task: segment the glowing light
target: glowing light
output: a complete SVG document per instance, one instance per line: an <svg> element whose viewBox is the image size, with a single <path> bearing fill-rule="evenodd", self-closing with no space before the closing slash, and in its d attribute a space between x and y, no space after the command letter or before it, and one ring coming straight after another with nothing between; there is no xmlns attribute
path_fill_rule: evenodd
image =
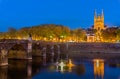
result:
<svg viewBox="0 0 120 79"><path fill-rule="evenodd" d="M59 64L60 68L60 71L63 72L64 72L64 67L65 65L63 61L62 60Z"/></svg>
<svg viewBox="0 0 120 79"><path fill-rule="evenodd" d="M102 77L103 79L104 73L104 60L100 59L96 59L92 60L94 61L94 73L95 77L99 76L97 77Z"/></svg>
<svg viewBox="0 0 120 79"><path fill-rule="evenodd" d="M72 62L70 58L67 65L68 67L68 71L71 72L72 71L72 67L75 66Z"/></svg>
<svg viewBox="0 0 120 79"><path fill-rule="evenodd" d="M71 59L69 59L67 66L74 66L74 64L73 64Z"/></svg>
<svg viewBox="0 0 120 79"><path fill-rule="evenodd" d="M99 60L96 60L96 64L98 68L99 66Z"/></svg>

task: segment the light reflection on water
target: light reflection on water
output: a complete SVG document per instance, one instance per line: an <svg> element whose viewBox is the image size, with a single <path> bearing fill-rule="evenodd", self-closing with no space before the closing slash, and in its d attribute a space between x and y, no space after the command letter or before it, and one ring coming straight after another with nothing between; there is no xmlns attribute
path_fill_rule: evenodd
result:
<svg viewBox="0 0 120 79"><path fill-rule="evenodd" d="M0 68L0 79L119 79L120 77L120 62L115 60L109 61L107 61L102 59L86 60L88 61L80 60L75 60L71 59L65 60L54 61L56 62L49 60L51 61L41 59L40 57L36 57L35 59L34 57L32 61L22 60L9 60L9 66L1 67Z"/></svg>
<svg viewBox="0 0 120 79"><path fill-rule="evenodd" d="M9 60L9 65L8 66L0 67L0 79L32 79L32 62L31 61L19 60Z"/></svg>
<svg viewBox="0 0 120 79"><path fill-rule="evenodd" d="M119 64L120 62L118 61L119 62L114 62L114 61L113 59L111 63L111 61L107 61L106 59L106 61L102 59L84 60L77 61L75 60L71 61L73 60L70 59L68 60L62 60L52 63L51 63L48 65L47 65L46 69L42 71L33 77L33 79L39 79L43 78L46 79L119 79L120 71ZM113 72L117 72L115 73L113 75ZM45 76L46 75L48 76Z"/></svg>
<svg viewBox="0 0 120 79"><path fill-rule="evenodd" d="M71 59L67 60L60 60L58 63L58 61L50 66L52 67L52 68L56 68L52 70L56 70L56 72L61 72L62 73L66 71L71 72L73 67L75 66L72 61ZM56 66L54 67L51 66Z"/></svg>
<svg viewBox="0 0 120 79"><path fill-rule="evenodd" d="M98 78L104 79L104 60L102 59L95 59L93 60L94 64L94 75L95 79Z"/></svg>

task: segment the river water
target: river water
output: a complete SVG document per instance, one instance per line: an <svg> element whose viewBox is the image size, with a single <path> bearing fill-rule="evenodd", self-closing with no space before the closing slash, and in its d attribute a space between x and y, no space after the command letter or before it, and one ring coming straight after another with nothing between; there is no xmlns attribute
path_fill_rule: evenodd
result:
<svg viewBox="0 0 120 79"><path fill-rule="evenodd" d="M0 67L0 79L120 79L120 64L119 59L114 60L96 59L69 59L51 60L47 60L40 57L34 57L33 60L9 60L9 65L4 67Z"/></svg>

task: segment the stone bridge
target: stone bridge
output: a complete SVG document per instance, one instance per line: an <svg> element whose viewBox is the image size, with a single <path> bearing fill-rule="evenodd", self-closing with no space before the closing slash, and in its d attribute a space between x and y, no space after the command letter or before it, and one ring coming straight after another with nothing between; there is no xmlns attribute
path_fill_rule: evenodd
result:
<svg viewBox="0 0 120 79"><path fill-rule="evenodd" d="M32 59L32 52L31 54L32 50L32 41L28 40L0 40L0 65L7 65L8 63L8 58L10 55L10 58L23 59ZM13 56L14 54L14 58Z"/></svg>
<svg viewBox="0 0 120 79"><path fill-rule="evenodd" d="M115 57L118 58L120 57L120 43L60 43L39 41L27 40L0 40L0 66L5 65L9 64L8 63L8 58L21 59L32 59L32 56L41 56L46 59L51 59L51 61L55 59L56 58L58 59L62 57L66 57L67 59L68 55L70 57L77 57L81 58L83 57L87 58L89 57L94 58L94 57L98 58L101 57L99 58L111 57L111 56L115 58Z"/></svg>
<svg viewBox="0 0 120 79"><path fill-rule="evenodd" d="M33 45L31 46L33 46L32 51L32 56L42 56L42 57L47 59L48 60L52 60L50 61L57 60L61 57L62 54L63 56L64 52L62 51L63 47L62 49L62 43L56 42L48 42L38 41L34 41Z"/></svg>
<svg viewBox="0 0 120 79"><path fill-rule="evenodd" d="M44 56L46 58L47 56L47 58L51 56L57 56L58 58L58 52L60 55L60 48L59 43L47 42L40 41L24 40L18 40L8 39L6 40L0 40L0 65L7 65L8 63L8 58L17 59L32 59L32 55L35 56Z"/></svg>

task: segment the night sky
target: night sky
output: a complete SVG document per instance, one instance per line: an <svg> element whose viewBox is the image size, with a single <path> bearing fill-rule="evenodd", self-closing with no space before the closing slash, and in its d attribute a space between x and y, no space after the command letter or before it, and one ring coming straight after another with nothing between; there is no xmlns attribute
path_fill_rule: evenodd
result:
<svg viewBox="0 0 120 79"><path fill-rule="evenodd" d="M79 28L87 28L92 26L93 24L94 14L94 10L96 9L99 15L101 13L102 9L104 10L105 20L105 24L110 26L114 25L116 26L120 25L120 0L0 0L0 31L2 31L3 32L8 30L8 28L13 27L17 29L27 26L31 26L43 24L58 24L68 26L72 29Z"/></svg>

